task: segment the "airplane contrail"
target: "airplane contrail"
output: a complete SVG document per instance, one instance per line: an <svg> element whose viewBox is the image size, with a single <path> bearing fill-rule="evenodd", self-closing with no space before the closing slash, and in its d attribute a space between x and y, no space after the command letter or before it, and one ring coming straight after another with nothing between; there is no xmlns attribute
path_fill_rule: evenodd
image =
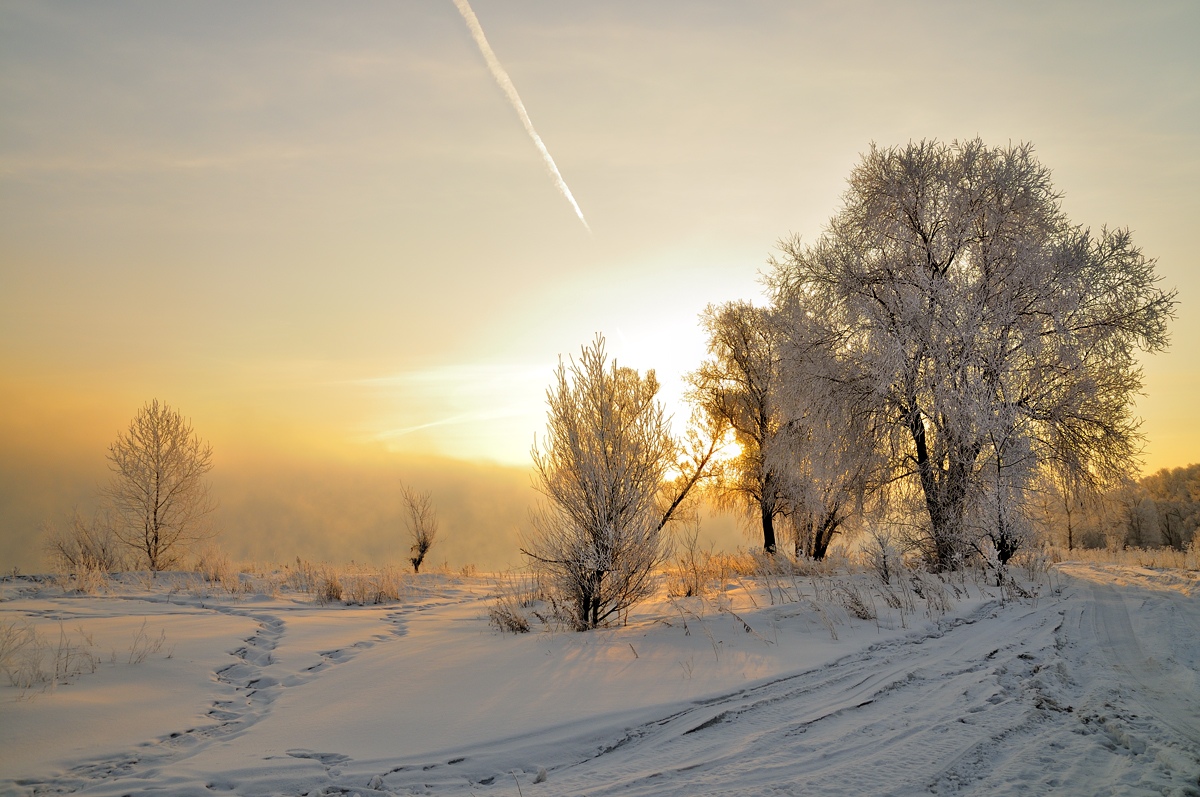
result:
<svg viewBox="0 0 1200 797"><path fill-rule="evenodd" d="M526 131L539 151L548 170L561 194L567 199L587 231L591 231L584 215L547 149L534 127L512 81L492 50L476 16L467 0L454 0L455 5L468 27L495 80L503 91L519 117Z"/></svg>

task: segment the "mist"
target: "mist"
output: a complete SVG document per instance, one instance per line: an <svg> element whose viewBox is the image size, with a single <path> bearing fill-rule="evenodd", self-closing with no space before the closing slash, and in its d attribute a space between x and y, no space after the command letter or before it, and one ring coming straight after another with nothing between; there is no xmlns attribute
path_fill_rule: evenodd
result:
<svg viewBox="0 0 1200 797"><path fill-rule="evenodd" d="M239 463L212 473L213 492L221 504L211 520L221 545L236 559L267 562L286 562L299 558L339 562L360 562L408 566L409 540L403 513L400 483L431 493L439 522L439 534L426 562L427 569L444 565L456 569L471 565L488 572L518 566L520 534L535 496L525 468L426 457L408 457L388 462L338 460L286 462L264 460Z"/></svg>
<svg viewBox="0 0 1200 797"><path fill-rule="evenodd" d="M234 560L268 567L303 560L338 563L354 562L408 568L409 540L400 493L400 482L431 493L441 529L423 569L447 567L455 571L470 565L485 573L522 567L521 537L529 528L529 513L539 497L532 485L531 468L430 456L395 455L364 449L360 455L319 453L305 454L271 452L222 457L219 448L209 482L218 508L207 518L216 544ZM43 525L65 524L75 510L86 516L100 510L99 489L109 478L103 445L84 445L79 439L27 447L0 461L0 567L3 572L47 572ZM708 511L702 519L700 545L729 551L745 542L733 517Z"/></svg>

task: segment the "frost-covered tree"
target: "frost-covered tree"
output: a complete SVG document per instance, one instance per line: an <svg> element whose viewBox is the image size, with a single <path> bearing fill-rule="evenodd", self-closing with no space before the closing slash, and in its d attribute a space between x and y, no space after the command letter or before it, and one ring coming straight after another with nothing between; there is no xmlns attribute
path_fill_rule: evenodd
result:
<svg viewBox="0 0 1200 797"><path fill-rule="evenodd" d="M664 514L661 496L668 468L674 464L676 447L662 406L656 399L659 386L652 370L645 375L608 361L603 337L598 336L591 346L582 348L580 359L560 364L547 397L549 407L547 431L540 447L535 444L532 452L538 489L545 498L532 517L534 531L523 552L539 565L552 591L571 605L577 630L595 628L649 595L653 589L653 573L669 553L664 526L670 517L670 508Z"/></svg>
<svg viewBox="0 0 1200 797"><path fill-rule="evenodd" d="M989 524L985 471L990 463L1002 473L993 504L1019 500L1025 476L1051 464L1086 482L1109 482L1129 472L1141 439L1130 403L1142 384L1135 353L1165 349L1175 293L1160 290L1154 262L1142 255L1125 229L1093 231L1073 224L1065 217L1047 171L1027 144L990 148L974 140L950 145L928 140L894 148L872 147L852 173L842 207L812 246L794 238L781 242L782 255L774 260L772 284L778 304L802 299L825 328L829 349L846 364L847 384L890 430L890 459L898 475L909 474L921 487L925 518L914 540L935 568L951 568L970 547L980 526ZM1023 460L1019 468L1010 455L1016 450Z"/></svg>
<svg viewBox="0 0 1200 797"><path fill-rule="evenodd" d="M1033 501L1037 506L1042 517L1040 525L1043 539L1056 543L1061 539L1068 551L1080 547L1082 530L1089 524L1091 517L1099 507L1102 496L1085 481L1075 477L1073 473L1050 467L1039 472L1034 482Z"/></svg>
<svg viewBox="0 0 1200 797"><path fill-rule="evenodd" d="M876 418L860 401L861 397L845 386L854 380L848 364L833 354L823 328L806 304L794 299L778 308L774 316L779 357L774 403L780 427L768 443L766 461L778 478L786 506L789 534L797 555L823 560L831 542L851 517L862 514L866 494L880 480L882 467Z"/></svg>
<svg viewBox="0 0 1200 797"><path fill-rule="evenodd" d="M780 419L775 407L779 364L778 346L769 310L743 302L729 302L719 306L710 305L700 317L708 336L708 358L688 378L691 388L689 399L713 423L731 428L739 450L737 455L721 461L717 468L714 494L723 505L749 508L761 524L764 551L773 553L777 546L775 519L786 511L781 474L767 461L766 452L780 428Z"/></svg>
<svg viewBox="0 0 1200 797"><path fill-rule="evenodd" d="M174 565L183 551L207 534L202 520L215 508L205 476L212 469L212 447L195 433L190 421L169 406L155 399L142 407L129 426L108 449L111 479L103 494L112 509L115 533L120 541L140 552L150 570L156 572Z"/></svg>
<svg viewBox="0 0 1200 797"><path fill-rule="evenodd" d="M1159 514L1159 528L1164 544L1183 550L1191 543L1200 525L1200 465L1194 464L1182 468L1162 469L1142 479L1141 484L1155 503Z"/></svg>
<svg viewBox="0 0 1200 797"><path fill-rule="evenodd" d="M409 560L414 569L417 574L427 554L436 540L439 525L432 499L432 491L420 492L409 486L401 483L401 494L404 505L405 518L411 541Z"/></svg>

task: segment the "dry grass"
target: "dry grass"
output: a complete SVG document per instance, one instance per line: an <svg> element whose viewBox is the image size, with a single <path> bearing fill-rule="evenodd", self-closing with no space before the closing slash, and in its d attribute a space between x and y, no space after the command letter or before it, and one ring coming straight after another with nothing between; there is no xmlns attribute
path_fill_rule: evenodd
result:
<svg viewBox="0 0 1200 797"><path fill-rule="evenodd" d="M379 605L399 602L408 590L407 575L392 567L386 566L382 568L357 568L342 573L340 579L342 586L342 601L348 605Z"/></svg>
<svg viewBox="0 0 1200 797"><path fill-rule="evenodd" d="M1060 548L1047 549L1046 554L1054 563L1068 561L1092 564L1112 564L1159 569L1200 570L1200 537L1192 540L1188 548L1182 551L1169 547L1147 549L1137 548L1111 549L1074 549L1070 551Z"/></svg>
<svg viewBox="0 0 1200 797"><path fill-rule="evenodd" d="M336 572L329 571L325 573L319 578L314 591L314 595L318 603L324 604L336 602L341 600L343 596L343 589L339 578Z"/></svg>
<svg viewBox="0 0 1200 797"><path fill-rule="evenodd" d="M352 563L339 568L328 564L316 564L297 558L295 565L286 568L281 582L293 591L311 594L318 603L324 604L342 602L348 605L378 605L398 602L411 592L410 576L392 566L372 567Z"/></svg>
<svg viewBox="0 0 1200 797"><path fill-rule="evenodd" d="M671 562L664 570L668 596L673 597L691 597L705 595L715 587L721 585L738 576L749 576L755 574L761 565L752 555L740 550L732 554L725 552L714 552L712 548L704 550L698 547L696 530L691 530L681 541Z"/></svg>
<svg viewBox="0 0 1200 797"><path fill-rule="evenodd" d="M65 593L72 593L86 595L96 595L106 593L110 585L110 574L102 569L89 568L70 573L60 573L54 576L51 583L60 588Z"/></svg>
<svg viewBox="0 0 1200 797"><path fill-rule="evenodd" d="M207 585L218 588L231 595L252 594L275 595L279 587L279 579L264 574L257 579L248 575L255 572L255 566L244 564L234 564L227 552L215 545L209 544L200 549L192 569ZM202 588L197 588L196 592L207 592Z"/></svg>
<svg viewBox="0 0 1200 797"><path fill-rule="evenodd" d="M511 576L503 583L497 585L497 595L488 611L489 623L501 631L512 633L528 633L531 629L530 616L529 611L540 598L536 580L531 574L521 574L517 576Z"/></svg>
<svg viewBox="0 0 1200 797"><path fill-rule="evenodd" d="M0 667L11 685L24 691L34 689L52 689L82 674L95 672L102 660L93 652L94 645L90 637L80 629L71 636L60 622L58 640L47 640L27 622L0 622Z"/></svg>

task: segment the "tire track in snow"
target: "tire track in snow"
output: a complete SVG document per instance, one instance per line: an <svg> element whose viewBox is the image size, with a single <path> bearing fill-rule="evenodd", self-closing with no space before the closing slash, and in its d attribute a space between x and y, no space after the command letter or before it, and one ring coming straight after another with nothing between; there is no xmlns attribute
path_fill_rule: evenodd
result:
<svg viewBox="0 0 1200 797"><path fill-rule="evenodd" d="M1154 718L1195 747L1200 749L1200 701L1195 693L1185 689L1174 688L1170 681L1172 674L1161 658L1170 651L1160 651L1158 656L1148 656L1140 643L1122 593L1110 584L1092 582L1090 586L1093 597L1091 622L1083 627L1094 634L1101 652L1133 688L1131 698L1149 711ZM1177 633L1194 633L1195 607L1192 612L1183 614L1183 628L1176 628ZM1172 599L1171 606L1178 610L1179 604ZM1177 612L1171 612L1173 619L1180 617Z"/></svg>
<svg viewBox="0 0 1200 797"><path fill-rule="evenodd" d="M986 605L967 618L946 623L936 632L881 643L832 664L688 706L626 727L547 731L457 752L453 766L405 761L377 783L397 794L502 794L516 771L527 784L540 767L548 769L547 794L611 795L784 794L802 795L969 793L986 795L1071 792L1080 784L1109 784L1107 794L1152 793L1198 794L1195 762L1156 743L1121 743L1115 724L1122 712L1107 708L1116 698L1106 684L1093 685L1088 669L1096 655L1095 641L1079 634L1079 616L1089 604L1090 592L1080 588L1066 599L1035 604Z"/></svg>
<svg viewBox="0 0 1200 797"><path fill-rule="evenodd" d="M1012 708L1020 677L981 690L993 671L1007 667L1027 672L1034 664L1018 657L1024 647L1010 644L1004 657L990 638L966 631L997 612L997 606L985 606L968 618L948 623L936 632L882 643L823 667L690 705L678 711L626 728L578 735L575 739L534 738L510 746L505 765L485 751L463 751L469 762L441 784L448 792L469 793L481 784L500 783L512 768L531 771L545 765L555 793L635 794L753 793L752 785L765 788L802 780L805 794L883 793L914 769L928 773L971 746L959 729L947 722L933 722L921 733L923 719L911 713L932 702L925 715L943 708L937 694L966 693L977 710ZM424 767L411 766L389 774L388 787L418 789L433 786ZM877 765L849 773L846 764L873 758ZM1052 635L1047 629L1041 644L1052 645Z"/></svg>

